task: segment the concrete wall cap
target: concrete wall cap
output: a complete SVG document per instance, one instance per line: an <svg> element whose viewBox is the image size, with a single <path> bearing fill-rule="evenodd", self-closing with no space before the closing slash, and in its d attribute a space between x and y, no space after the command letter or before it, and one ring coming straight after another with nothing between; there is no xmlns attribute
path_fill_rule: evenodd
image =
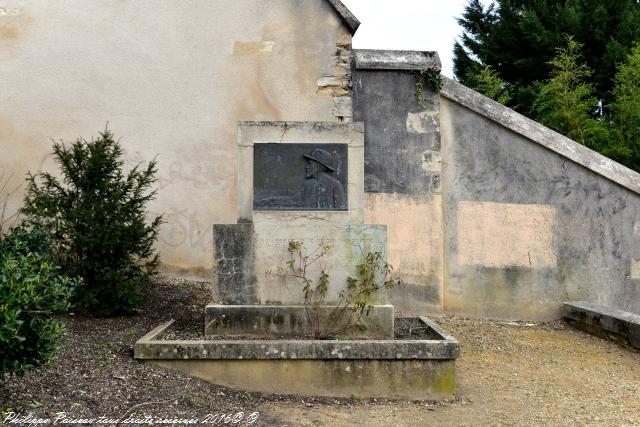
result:
<svg viewBox="0 0 640 427"><path fill-rule="evenodd" d="M636 325L640 326L640 315L617 309L607 307L584 301L568 301L563 304L566 310L570 312L572 310L585 311L593 313L597 315L604 316L635 324Z"/></svg>
<svg viewBox="0 0 640 427"><path fill-rule="evenodd" d="M434 69L441 70L441 63L438 53L434 51L387 50L357 49L353 51L356 69L400 70L417 70Z"/></svg>
<svg viewBox="0 0 640 427"><path fill-rule="evenodd" d="M264 127L278 127L282 128L307 130L312 129L337 129L351 130L360 133L364 133L364 122L344 122L340 123L336 122L316 121L238 121L237 124L239 128Z"/></svg>
<svg viewBox="0 0 640 427"><path fill-rule="evenodd" d="M338 0L327 0L333 7L336 11L342 20L345 25L349 30L352 35L354 35L360 25L360 22L350 10L344 5L342 1Z"/></svg>
<svg viewBox="0 0 640 427"><path fill-rule="evenodd" d="M443 76L442 96L467 108L487 118L576 163L630 190L636 194L640 194L640 174L572 140L526 117L503 105L449 78Z"/></svg>

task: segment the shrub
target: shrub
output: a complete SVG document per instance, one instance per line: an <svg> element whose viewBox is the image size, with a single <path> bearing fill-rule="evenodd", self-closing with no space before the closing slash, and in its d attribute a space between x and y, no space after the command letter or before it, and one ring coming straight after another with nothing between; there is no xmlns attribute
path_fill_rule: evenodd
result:
<svg viewBox="0 0 640 427"><path fill-rule="evenodd" d="M73 291L81 281L58 275L59 268L45 258L38 250L47 250L46 232L40 228L30 228L22 225L9 231L0 242L0 374L13 373L21 374L30 368L49 361L58 344L64 326L52 318L54 314L68 310Z"/></svg>
<svg viewBox="0 0 640 427"><path fill-rule="evenodd" d="M509 87L507 83L501 79L498 73L491 67L487 65L478 66L470 67L466 75L466 84L473 89L502 104L507 104L510 100Z"/></svg>
<svg viewBox="0 0 640 427"><path fill-rule="evenodd" d="M22 221L18 226L11 228L9 232L0 238L0 254L10 253L16 255L21 255L25 256L32 252L46 259L51 259L53 255L51 253L51 233L42 224L30 224L26 221Z"/></svg>
<svg viewBox="0 0 640 427"><path fill-rule="evenodd" d="M62 182L49 173L29 174L23 212L32 221L52 230L52 250L64 273L70 276L81 276L87 284L75 294L77 304L98 315L111 315L131 313L139 305L141 288L156 271L159 259L153 248L162 219L159 215L147 223L145 204L155 197L156 191L150 189L156 179L156 162L152 161L144 169L138 165L127 173L123 171L123 151L119 143L115 141L111 132L107 129L95 140L89 142L79 139L69 147L61 143L54 143L53 153L60 168Z"/></svg>
<svg viewBox="0 0 640 427"><path fill-rule="evenodd" d="M8 173L4 171L0 170L0 237L17 221L19 213L17 212L11 215L8 215L7 211L9 200L13 194L15 194L20 188L20 186L14 187L8 187L13 177L13 173Z"/></svg>

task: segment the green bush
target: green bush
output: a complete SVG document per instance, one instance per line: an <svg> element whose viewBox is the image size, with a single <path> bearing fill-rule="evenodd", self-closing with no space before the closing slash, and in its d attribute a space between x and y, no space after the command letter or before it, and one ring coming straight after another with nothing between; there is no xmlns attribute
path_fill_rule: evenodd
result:
<svg viewBox="0 0 640 427"><path fill-rule="evenodd" d="M0 237L0 254L10 253L22 255L26 256L30 253L34 253L39 255L44 258L51 259L53 255L51 253L51 234L45 227L40 224L30 224L26 221L22 221L19 225L13 228L5 235Z"/></svg>
<svg viewBox="0 0 640 427"><path fill-rule="evenodd" d="M54 143L53 151L62 177L61 182L50 173L29 174L25 206L22 211L32 222L43 225L52 232L52 252L66 275L82 277L87 284L76 293L76 303L97 315L113 315L130 313L139 305L141 288L147 283L150 276L156 273L158 257L153 248L161 221L159 216L147 222L145 204L155 197L156 192L150 189L156 179L156 162L152 161L144 169L137 166L125 174L122 149L109 130L104 130L97 139L89 142L79 139L69 147L61 143Z"/></svg>
<svg viewBox="0 0 640 427"><path fill-rule="evenodd" d="M73 291L82 282L59 274L59 268L44 258L40 251L47 251L46 232L41 227L29 228L23 225L10 230L0 242L0 374L11 373L21 374L30 368L49 361L58 344L64 326L52 318L54 314L68 310Z"/></svg>

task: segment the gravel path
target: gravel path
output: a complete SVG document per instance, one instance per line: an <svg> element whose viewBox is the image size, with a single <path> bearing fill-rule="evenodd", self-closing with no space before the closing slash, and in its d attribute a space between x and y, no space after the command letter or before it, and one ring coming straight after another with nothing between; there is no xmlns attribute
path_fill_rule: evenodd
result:
<svg viewBox="0 0 640 427"><path fill-rule="evenodd" d="M265 407L273 415L290 417L295 425L398 426L434 425L445 426L506 425L531 426L588 425L599 426L640 425L640 352L622 347L618 344L594 337L569 327L563 322L541 324L477 321L451 317L434 319L461 342L461 356L456 363L458 386L457 401L440 404L375 402L354 403L345 408L333 405L319 404L312 407L293 403L286 406L271 404Z"/></svg>
<svg viewBox="0 0 640 427"><path fill-rule="evenodd" d="M452 317L436 318L437 322L460 341L463 351L457 363L458 395L456 401L437 404L427 403L325 399L273 396L233 391L133 360L132 347L136 340L162 321L175 317L182 328L203 329L203 308L209 297L207 284L159 279L147 290L148 302L137 316L108 319L96 319L73 315L63 317L68 329L64 345L51 366L31 373L23 378L12 377L0 381L0 410L5 414L9 412L54 419L58 411L65 411L69 418L108 416L116 419L134 414L138 417L203 418L208 414L245 412L245 421L251 412L259 412L258 421L252 425L279 426L319 425L336 426L502 425L640 425L640 353L570 328L561 322L541 324L476 321Z"/></svg>

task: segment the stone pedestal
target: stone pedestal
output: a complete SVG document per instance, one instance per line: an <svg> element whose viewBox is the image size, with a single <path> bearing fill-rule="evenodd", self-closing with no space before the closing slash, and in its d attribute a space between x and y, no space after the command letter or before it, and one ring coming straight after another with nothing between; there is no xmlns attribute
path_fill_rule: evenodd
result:
<svg viewBox="0 0 640 427"><path fill-rule="evenodd" d="M383 291L366 301L371 310L356 326L344 331L345 317L354 314L342 301L339 293L346 290L347 277L357 277L357 266L363 263L367 253L379 253L386 264L387 226L363 223L363 124L267 122L246 122L239 125L238 153L240 173L238 179L238 222L213 225L214 280L213 300L206 308L205 339L196 341L163 339L173 320L159 326L136 342L134 353L137 358L227 387L265 393L289 393L308 396L349 397L425 400L453 399L455 390L455 360L459 353L459 343L426 318L405 318L394 323L394 310ZM305 276L313 281L312 290L323 271L330 276L326 297L313 306L305 303L302 279L281 273L293 256L288 247L291 241L301 242L303 254L316 261L307 264ZM303 339L314 333L315 337L325 337L337 331L341 340ZM322 257L313 256L317 247L330 248Z"/></svg>
<svg viewBox="0 0 640 427"><path fill-rule="evenodd" d="M286 274L292 255L289 251L289 243L294 241L302 244L302 255L313 259L322 246L328 248L325 254L308 265L305 275L316 286L323 271L329 276L328 293L312 313L320 318L321 330L336 330L345 318L345 309L337 316L334 308L339 305L349 277L357 277L356 269L364 260L367 253L379 252L386 263L386 225L363 224L363 189L364 185L363 128L361 123L271 122L240 122L238 134L238 224L217 224L213 226L214 258L213 303L206 308L206 335L278 336L286 337L306 335L310 332L310 305L305 303L302 279ZM393 338L393 307L387 304L387 295L382 291L367 302L374 307L369 315L362 318L359 327L353 328L343 335L354 338ZM295 257L296 266L302 261Z"/></svg>

